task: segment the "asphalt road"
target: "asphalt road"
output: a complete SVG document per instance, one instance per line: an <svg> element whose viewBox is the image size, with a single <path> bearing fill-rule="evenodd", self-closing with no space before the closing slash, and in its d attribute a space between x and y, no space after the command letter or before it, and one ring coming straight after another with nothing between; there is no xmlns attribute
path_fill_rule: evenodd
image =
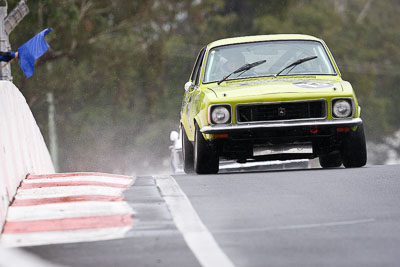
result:
<svg viewBox="0 0 400 267"><path fill-rule="evenodd" d="M400 164L390 166L372 166L356 169L315 169L228 173L217 175L178 175L173 177L186 195L203 224L206 226L221 250L235 266L400 266ZM173 215L156 185L154 177L138 177L136 183L124 194L136 213L132 229L126 238L117 240L30 247L24 249L50 261L68 266L200 266L196 252L193 252L174 222Z"/></svg>

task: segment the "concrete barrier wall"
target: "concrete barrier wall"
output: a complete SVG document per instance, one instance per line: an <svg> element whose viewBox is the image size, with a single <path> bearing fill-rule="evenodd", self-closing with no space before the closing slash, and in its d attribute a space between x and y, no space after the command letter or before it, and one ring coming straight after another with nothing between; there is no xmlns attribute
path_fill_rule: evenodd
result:
<svg viewBox="0 0 400 267"><path fill-rule="evenodd" d="M12 200L21 181L25 178L28 173L37 174L41 174L54 173L54 168L47 148L43 138L30 109L24 97L13 83L6 81L0 81L0 198L0 229L2 229L9 204Z"/></svg>

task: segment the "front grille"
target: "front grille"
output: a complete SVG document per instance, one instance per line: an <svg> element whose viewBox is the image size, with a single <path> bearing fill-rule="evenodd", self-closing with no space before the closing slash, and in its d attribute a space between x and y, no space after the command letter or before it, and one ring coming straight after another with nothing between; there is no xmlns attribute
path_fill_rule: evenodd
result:
<svg viewBox="0 0 400 267"><path fill-rule="evenodd" d="M326 118L326 101L322 100L317 100L315 101L311 101L271 103L267 103L243 105L237 105L237 121L242 123L245 122L254 122L269 121L286 120L307 119L311 119Z"/></svg>

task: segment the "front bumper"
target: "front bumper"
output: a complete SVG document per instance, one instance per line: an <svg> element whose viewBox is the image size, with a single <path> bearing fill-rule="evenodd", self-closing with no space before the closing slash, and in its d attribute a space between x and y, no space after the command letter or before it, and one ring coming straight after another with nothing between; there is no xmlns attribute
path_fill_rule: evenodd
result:
<svg viewBox="0 0 400 267"><path fill-rule="evenodd" d="M350 127L357 126L362 124L362 118L353 118L351 119L323 120L303 121L296 121L274 122L254 123L250 123L246 124L214 125L206 126L202 127L200 131L205 134L209 134L226 133L238 131L249 130L260 130L264 129L268 130L275 129L302 127L312 126L325 127Z"/></svg>

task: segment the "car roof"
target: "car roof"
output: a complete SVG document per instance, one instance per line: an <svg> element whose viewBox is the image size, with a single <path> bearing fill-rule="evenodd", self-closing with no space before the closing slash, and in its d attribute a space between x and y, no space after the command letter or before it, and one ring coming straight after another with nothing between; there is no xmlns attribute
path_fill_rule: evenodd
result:
<svg viewBox="0 0 400 267"><path fill-rule="evenodd" d="M209 48L226 45L242 43L254 42L265 41L291 40L303 40L322 41L322 40L313 36L301 34L273 34L271 35L258 35L252 36L236 37L223 39L215 41L209 44L208 47Z"/></svg>

